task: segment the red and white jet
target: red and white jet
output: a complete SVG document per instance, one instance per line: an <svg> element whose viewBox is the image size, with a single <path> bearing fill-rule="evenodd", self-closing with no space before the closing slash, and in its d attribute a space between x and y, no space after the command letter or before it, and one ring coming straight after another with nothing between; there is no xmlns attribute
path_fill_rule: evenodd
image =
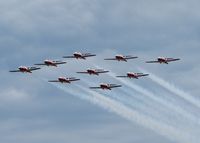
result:
<svg viewBox="0 0 200 143"><path fill-rule="evenodd" d="M162 57L158 57L156 61L146 61L146 63L159 63L162 64L160 63L168 64L170 62L180 60L179 58L168 58Z"/></svg>
<svg viewBox="0 0 200 143"><path fill-rule="evenodd" d="M53 66L57 67L57 65L64 64L67 62L62 61L48 60L44 60L44 62L43 63L35 64L33 65L40 65Z"/></svg>
<svg viewBox="0 0 200 143"><path fill-rule="evenodd" d="M103 60L112 60L123 61L127 62L127 60L132 59L139 58L137 56L133 56L129 55L126 56L122 55L117 55L113 58L107 58Z"/></svg>
<svg viewBox="0 0 200 143"><path fill-rule="evenodd" d="M17 72L28 73L32 73L32 71L42 69L37 67L31 67L22 66L18 67L18 70L12 70L8 72Z"/></svg>
<svg viewBox="0 0 200 143"><path fill-rule="evenodd" d="M87 71L82 72L78 72L76 73L85 74L94 75L98 75L102 73L105 73L110 72L102 69L87 69Z"/></svg>
<svg viewBox="0 0 200 143"><path fill-rule="evenodd" d="M73 56L63 56L63 58L70 58L83 59L85 60L87 57L92 57L97 55L89 53L84 53L77 52L73 53Z"/></svg>
<svg viewBox="0 0 200 143"><path fill-rule="evenodd" d="M81 80L74 77L60 77L56 80L50 80L47 82L54 82L67 83L71 83L73 81Z"/></svg>
<svg viewBox="0 0 200 143"><path fill-rule="evenodd" d="M96 87L90 87L90 89L97 89L110 90L113 88L121 87L121 85L113 84L101 83L100 86Z"/></svg>
<svg viewBox="0 0 200 143"><path fill-rule="evenodd" d="M133 78L138 79L140 77L144 76L148 76L149 74L138 73L128 72L126 76L117 76L115 77L128 78Z"/></svg>

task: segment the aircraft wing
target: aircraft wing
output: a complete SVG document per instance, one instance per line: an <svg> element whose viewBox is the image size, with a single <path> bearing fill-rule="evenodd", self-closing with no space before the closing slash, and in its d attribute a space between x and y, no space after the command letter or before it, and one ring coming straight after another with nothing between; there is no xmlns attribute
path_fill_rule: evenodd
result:
<svg viewBox="0 0 200 143"><path fill-rule="evenodd" d="M84 57L88 57L97 56L95 54L85 53L87 54L83 54L82 56Z"/></svg>
<svg viewBox="0 0 200 143"><path fill-rule="evenodd" d="M81 79L72 78L68 80L71 81L77 81Z"/></svg>
<svg viewBox="0 0 200 143"><path fill-rule="evenodd" d="M138 74L138 77L144 76L148 76L150 74Z"/></svg>
<svg viewBox="0 0 200 143"><path fill-rule="evenodd" d="M125 78L129 76L127 76L117 76L115 77Z"/></svg>
<svg viewBox="0 0 200 143"><path fill-rule="evenodd" d="M143 76L148 76L149 74L137 73L137 75L138 77Z"/></svg>
<svg viewBox="0 0 200 143"><path fill-rule="evenodd" d="M63 64L68 63L66 62L62 61L64 62L60 61L56 61L55 65L56 63L56 65Z"/></svg>
<svg viewBox="0 0 200 143"><path fill-rule="evenodd" d="M180 60L178 57L177 59L171 58L167 58L167 62L170 62Z"/></svg>
<svg viewBox="0 0 200 143"><path fill-rule="evenodd" d="M105 58L107 59L103 59L106 60L118 60L115 58Z"/></svg>
<svg viewBox="0 0 200 143"><path fill-rule="evenodd" d="M63 58L76 58L73 56L63 56Z"/></svg>
<svg viewBox="0 0 200 143"><path fill-rule="evenodd" d="M34 67L30 67L29 70L32 71L42 69L40 68Z"/></svg>
<svg viewBox="0 0 200 143"><path fill-rule="evenodd" d="M10 70L12 71L8 71L11 72L20 72L20 70Z"/></svg>
<svg viewBox="0 0 200 143"><path fill-rule="evenodd" d="M139 58L137 56L125 56L125 59L132 59Z"/></svg>
<svg viewBox="0 0 200 143"><path fill-rule="evenodd" d="M159 63L159 61L146 61L146 63Z"/></svg>
<svg viewBox="0 0 200 143"><path fill-rule="evenodd" d="M121 85L111 85L110 88L114 88L121 87Z"/></svg>
<svg viewBox="0 0 200 143"><path fill-rule="evenodd" d="M110 71L108 71L98 71L95 73L106 73Z"/></svg>
<svg viewBox="0 0 200 143"><path fill-rule="evenodd" d="M55 80L50 80L47 82L59 82L61 81Z"/></svg>

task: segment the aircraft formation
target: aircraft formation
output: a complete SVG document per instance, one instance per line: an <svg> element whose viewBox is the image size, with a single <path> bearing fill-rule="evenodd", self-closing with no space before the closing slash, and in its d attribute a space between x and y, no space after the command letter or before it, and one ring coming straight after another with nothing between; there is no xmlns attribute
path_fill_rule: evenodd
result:
<svg viewBox="0 0 200 143"><path fill-rule="evenodd" d="M69 56L63 56L63 58L70 58L81 59L85 60L89 57L93 57L97 55L95 54L88 53L74 52L73 55ZM44 60L43 62L35 64L33 65L40 66L52 66L56 67L59 65L68 63L65 61L59 61L53 60L47 59L49 60ZM87 69L86 71L81 71L75 73L81 74L96 75L97 75L110 72L108 70L100 69ZM103 60L125 61L123 62L126 62L131 59L135 59L139 57L136 56L128 55L125 56L120 54L121 55L116 55L115 57L111 58L106 58ZM180 60L179 58L173 58L159 57L155 60L151 61L146 61L146 63L152 63L169 64L169 62ZM142 73L128 72L127 71L126 75L119 75L115 77L122 78L130 78L137 79L144 76L149 76L149 74ZM113 88L117 88L122 86L122 85L106 83L100 83L99 86L93 87L88 87L91 89L97 89L110 90ZM55 80L50 80L47 82L54 82L65 83L69 83L80 80L81 79L79 79L75 77L59 77ZM12 70L8 72L13 72L32 73L32 71L33 71L41 69L40 67L31 67L21 66L16 70Z"/></svg>

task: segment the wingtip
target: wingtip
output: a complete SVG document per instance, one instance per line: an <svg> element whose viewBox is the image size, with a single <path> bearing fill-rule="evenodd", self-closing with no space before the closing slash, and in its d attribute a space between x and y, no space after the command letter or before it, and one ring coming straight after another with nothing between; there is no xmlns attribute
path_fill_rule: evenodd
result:
<svg viewBox="0 0 200 143"><path fill-rule="evenodd" d="M96 87L89 87L90 89L94 89Z"/></svg>
<svg viewBox="0 0 200 143"><path fill-rule="evenodd" d="M110 71L104 70L100 72L105 73L111 72Z"/></svg>

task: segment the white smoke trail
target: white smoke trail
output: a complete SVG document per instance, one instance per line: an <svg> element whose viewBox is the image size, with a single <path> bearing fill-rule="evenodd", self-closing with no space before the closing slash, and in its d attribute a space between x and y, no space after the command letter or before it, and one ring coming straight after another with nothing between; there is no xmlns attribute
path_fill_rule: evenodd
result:
<svg viewBox="0 0 200 143"><path fill-rule="evenodd" d="M137 111L127 107L120 102L118 102L109 98L103 96L103 95L90 90L79 85L76 86L76 89L68 88L64 85L56 84L52 83L50 84L65 92L82 99L89 101L94 104L96 104L112 112L116 113L122 117L126 118L126 119L139 124L153 130L154 131L172 140L174 140L180 142L185 143L189 141L192 143L197 143L197 138L198 136L187 134L184 129L180 131L176 126L170 126L163 123L159 121L153 119L145 115L144 115ZM47 79L41 79L46 82L47 82ZM82 93L84 91L86 94ZM83 91L80 91L80 89L83 90Z"/></svg>
<svg viewBox="0 0 200 143"><path fill-rule="evenodd" d="M197 107L200 108L200 101L196 99L192 96L182 90L178 88L174 85L153 74L149 72L148 73L150 74L149 78L160 85L166 89L182 98L191 103ZM141 71L145 72L147 71L141 68L137 68Z"/></svg>
<svg viewBox="0 0 200 143"><path fill-rule="evenodd" d="M171 117L176 118L174 117L178 115L177 114L173 115L172 112L165 108L159 108L163 105L161 104L155 105L155 103L151 102L150 102L140 95L136 96L135 95L139 93L134 93L134 95L133 96L133 91L122 88L118 88L120 89L117 89L117 93L114 91L111 92L115 94L114 95L109 93L110 94L106 94L107 92L103 91L101 92L99 89L99 92L104 94L132 108L141 112L146 115L150 116L150 117L161 121L161 117L163 122L165 119L165 122L172 123L170 122L172 118L169 117ZM92 82L85 80L84 79L84 83L91 86ZM161 114L165 114L168 113L167 118L166 116L162 118L161 115Z"/></svg>
<svg viewBox="0 0 200 143"><path fill-rule="evenodd" d="M150 98L159 103L160 103L173 111L175 111L180 114L180 115L185 117L198 123L199 125L199 121L197 121L197 117L194 115L188 112L187 112L180 107L160 98L153 93L146 89L140 86L128 81L121 78L116 78L116 74L112 72L110 72L106 74L108 74L108 75L121 82L127 86L135 90L140 93L142 93L142 95L144 95L148 98ZM179 117L177 116L177 118L181 118Z"/></svg>
<svg viewBox="0 0 200 143"><path fill-rule="evenodd" d="M189 143L187 142L193 143L197 143L196 137L195 139L192 135L193 134L188 134L185 132L178 130L175 128L171 126L164 124L163 124L158 121L153 120L150 118L146 116L141 114L138 112L131 109L120 103L94 91L92 91L84 87L77 85L77 88L83 90L75 93L74 90L70 90L63 86L56 84L52 83L52 85L62 90L67 93L72 94L70 95L76 96L82 99L89 101L94 104L98 105L111 112L113 112L126 119L130 121L134 122L150 129L156 132L157 133L162 135L174 141L176 141L182 143ZM81 91L83 91L87 94L85 94Z"/></svg>

